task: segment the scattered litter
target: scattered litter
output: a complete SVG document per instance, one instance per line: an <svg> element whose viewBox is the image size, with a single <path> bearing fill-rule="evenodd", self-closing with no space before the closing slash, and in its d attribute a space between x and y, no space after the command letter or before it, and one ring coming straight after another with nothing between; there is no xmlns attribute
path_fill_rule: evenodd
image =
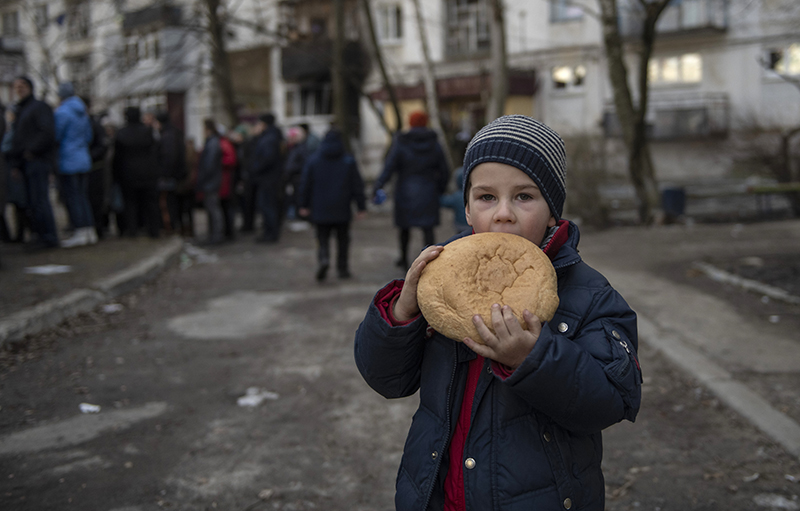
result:
<svg viewBox="0 0 800 511"><path fill-rule="evenodd" d="M762 295L761 302L764 304L768 304L770 301L770 297L766 295L764 295L763 297Z"/></svg>
<svg viewBox="0 0 800 511"><path fill-rule="evenodd" d="M790 475L792 474L786 474L785 477L786 480L791 482L796 483L800 482L800 476Z"/></svg>
<svg viewBox="0 0 800 511"><path fill-rule="evenodd" d="M99 413L101 409L101 406L87 403L80 403L79 407L81 412L84 413Z"/></svg>
<svg viewBox="0 0 800 511"><path fill-rule="evenodd" d="M72 266L66 265L48 264L50 265L45 265L26 267L24 269L24 273L30 274L49 275L67 273L72 271Z"/></svg>
<svg viewBox="0 0 800 511"><path fill-rule="evenodd" d="M109 314L113 314L119 312L123 310L123 305L118 303L111 303L103 305L102 309L104 313Z"/></svg>
<svg viewBox="0 0 800 511"><path fill-rule="evenodd" d="M769 316L769 322L775 324L779 323L781 318L780 317L779 315L773 315Z"/></svg>
<svg viewBox="0 0 800 511"><path fill-rule="evenodd" d="M764 261L761 257L753 256L750 257L745 257L740 260L742 264L749 266L756 267L764 267Z"/></svg>
<svg viewBox="0 0 800 511"><path fill-rule="evenodd" d="M264 489L258 493L258 498L262 500L268 500L274 496L275 492L273 489Z"/></svg>
<svg viewBox="0 0 800 511"><path fill-rule="evenodd" d="M262 390L257 387L251 387L247 389L245 396L239 397L237 400L237 405L243 407L255 407L261 404L265 400L277 400L279 397L278 393Z"/></svg>
<svg viewBox="0 0 800 511"><path fill-rule="evenodd" d="M757 506L783 509L793 511L800 510L800 506L797 502L780 495L772 494L759 494L752 498L754 502Z"/></svg>
<svg viewBox="0 0 800 511"><path fill-rule="evenodd" d="M743 478L743 482L753 482L759 479L760 477L760 473L754 473L753 475L747 476Z"/></svg>

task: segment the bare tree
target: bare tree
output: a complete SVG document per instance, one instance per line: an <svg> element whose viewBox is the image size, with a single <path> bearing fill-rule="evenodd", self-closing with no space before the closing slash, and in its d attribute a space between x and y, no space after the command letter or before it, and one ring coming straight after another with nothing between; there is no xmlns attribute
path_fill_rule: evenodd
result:
<svg viewBox="0 0 800 511"><path fill-rule="evenodd" d="M426 96L426 100L430 122L433 129L437 134L445 154L449 169L453 167L453 157L451 153L450 146L444 132L441 121L439 109L438 94L436 89L435 78L427 38L420 2L420 0L413 0L416 13L416 18L423 55L423 74Z"/></svg>
<svg viewBox="0 0 800 511"><path fill-rule="evenodd" d="M487 112L487 122L503 115L509 88L508 83L508 71L507 62L503 0L489 0L490 7L491 65L492 70L491 79L491 92Z"/></svg>
<svg viewBox="0 0 800 511"><path fill-rule="evenodd" d="M671 0L638 0L638 4L641 8L641 36L638 42L639 55L637 88L639 105L635 105L629 84L622 37L620 32L617 0L598 0L601 8L601 20L610 80L613 88L614 104L625 144L628 150L629 173L636 192L639 205L639 220L648 225L654 220L653 210L660 202L658 186L646 133L646 120L648 97L648 66L656 37L656 23Z"/></svg>
<svg viewBox="0 0 800 511"><path fill-rule="evenodd" d="M332 72L333 104L334 116L339 129L341 130L345 143L349 148L349 134L347 118L346 85L345 73L343 59L345 34L344 11L344 0L334 0L335 26L335 35L332 62Z"/></svg>
<svg viewBox="0 0 800 511"><path fill-rule="evenodd" d="M381 49L376 36L371 8L369 0L361 0L362 5L366 18L368 31L374 54L374 59L378 64L381 75L397 120L394 132L400 131L402 124L401 115L399 105L394 87L388 75L383 58ZM388 128L385 123L382 114L378 116L384 126Z"/></svg>
<svg viewBox="0 0 800 511"><path fill-rule="evenodd" d="M224 6L220 0L203 0L210 43L212 66L212 76L222 100L224 114L227 118L224 123L229 126L235 125L237 117L229 58L226 49L225 40L227 29L224 14Z"/></svg>

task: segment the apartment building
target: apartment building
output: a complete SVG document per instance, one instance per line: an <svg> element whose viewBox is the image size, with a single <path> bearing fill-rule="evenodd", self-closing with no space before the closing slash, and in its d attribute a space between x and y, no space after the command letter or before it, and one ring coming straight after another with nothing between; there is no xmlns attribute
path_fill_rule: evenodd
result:
<svg viewBox="0 0 800 511"><path fill-rule="evenodd" d="M677 183L734 177L741 174L731 145L738 133L754 129L777 130L800 125L800 88L786 79L800 79L800 3L789 0L674 0L661 17L654 54L649 67L650 91L648 122L659 180ZM597 4L592 0L506 0L505 4L506 40L511 80L506 112L533 115L557 130L569 141L585 136L600 139L606 172L611 176L625 176L626 160L614 114L613 95L607 71ZM451 134L460 131L472 133L483 124L490 80L488 9L487 0L442 0L441 2L420 2L445 123ZM382 52L402 102L403 114L423 106L422 54L414 4L411 0L373 0ZM627 62L631 85L636 83L638 21L635 1L620 0L620 27L629 51ZM361 136L377 155L385 138L379 129L366 129ZM388 98L378 75L373 74L367 82L376 99L384 101Z"/></svg>

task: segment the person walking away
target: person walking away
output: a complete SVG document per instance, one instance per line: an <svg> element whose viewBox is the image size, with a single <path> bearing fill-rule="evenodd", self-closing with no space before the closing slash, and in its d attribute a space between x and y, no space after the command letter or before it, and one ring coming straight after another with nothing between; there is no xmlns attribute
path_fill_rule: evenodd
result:
<svg viewBox="0 0 800 511"><path fill-rule="evenodd" d="M12 240L6 219L5 213L8 194L9 176L5 162L5 156L0 157L0 242L7 242ZM4 104L0 101L0 140L4 139L6 131L6 109Z"/></svg>
<svg viewBox="0 0 800 511"><path fill-rule="evenodd" d="M425 248L412 264L404 280L395 280L376 294L355 336L355 361L366 383L386 398L408 397L419 390L420 406L410 428L396 482L395 506L398 511L457 510L604 510L605 487L602 471L602 430L622 420L634 421L640 408L642 375L636 355L638 343L636 314L603 276L586 264L578 253L578 225L561 218L566 194L566 158L563 140L552 129L530 117L516 115L497 118L477 133L469 145L464 162L466 217L471 228L456 238L478 233L501 232L520 236L539 246L555 267L559 305L552 320L543 322L528 311L512 311L508 306L492 305L489 314L465 318L475 326L481 339L450 339L430 328L417 303L418 281L427 264L449 248L447 244Z"/></svg>
<svg viewBox="0 0 800 511"><path fill-rule="evenodd" d="M199 157L196 188L198 196L202 201L208 217L208 233L207 244L220 244L223 240L223 219L219 196L222 179L222 151L220 141L220 137L213 119L204 119L204 130L205 140L203 149Z"/></svg>
<svg viewBox="0 0 800 511"><path fill-rule="evenodd" d="M268 113L260 117L256 130L258 134L253 145L247 170L248 178L255 187L257 210L261 213L263 233L256 241L266 243L274 243L279 240L280 232L280 219L282 174L283 136L280 130L275 124L274 114Z"/></svg>
<svg viewBox="0 0 800 511"><path fill-rule="evenodd" d="M235 188L238 181L238 161L236 148L227 135L221 135L219 139L222 156L222 177L219 194L221 208L223 216L224 234L225 239L231 241L235 239L236 202L235 197Z"/></svg>
<svg viewBox="0 0 800 511"><path fill-rule="evenodd" d="M439 197L445 192L449 177L449 170L444 153L433 130L427 128L428 116L424 112L416 111L409 116L410 130L397 136L386 159L383 171L374 185L374 191L382 189L392 176L398 175L394 188L394 222L399 231L399 257L396 262L397 266L407 269L409 264L407 256L411 227L422 228L425 247L434 243L434 229L440 222Z"/></svg>
<svg viewBox="0 0 800 511"><path fill-rule="evenodd" d="M118 130L114 138L113 172L115 180L119 183L122 195L125 235L135 237L138 233L141 218L144 222L149 236L156 239L159 235L160 227L157 186L159 175L159 168L157 158L157 145L152 133L152 129L141 122L141 113L138 107L132 106L125 109L126 125Z"/></svg>
<svg viewBox="0 0 800 511"><path fill-rule="evenodd" d="M307 159L308 153L307 153L303 130L298 127L293 127L288 129L287 134L287 153L286 164L284 170L284 177L286 196L286 217L291 220L297 219L299 212L298 200L300 183L302 178L303 168Z"/></svg>
<svg viewBox="0 0 800 511"><path fill-rule="evenodd" d="M335 130L330 130L325 136L318 151L309 158L304 168L299 193L300 216L308 217L315 224L318 243L318 266L316 277L318 281L324 280L330 264L329 241L331 233L335 231L337 240L337 270L339 278L346 279L351 277L348 264L350 235L350 225L352 217L352 203L356 203L358 220L365 216L366 204L363 181L353 156L345 152L341 134Z"/></svg>
<svg viewBox="0 0 800 511"><path fill-rule="evenodd" d="M12 172L21 172L25 179L28 203L34 232L39 236L34 248L54 248L59 246L59 242L49 192L49 178L54 169L56 151L55 130L55 122L52 109L44 102L34 98L34 85L28 77L20 76L13 81L13 89L18 101L16 107L17 111L14 124L14 131L8 158Z"/></svg>
<svg viewBox="0 0 800 511"><path fill-rule="evenodd" d="M98 239L95 229L93 213L89 199L89 174L92 168L92 161L89 149L93 139L92 124L86 107L82 100L75 94L73 85L69 82L63 82L57 90L61 102L55 113L56 140L58 144L58 176L61 192L74 232L72 236L62 241L60 246L68 248L97 243Z"/></svg>
<svg viewBox="0 0 800 511"><path fill-rule="evenodd" d="M171 232L183 232L182 217L179 211L177 192L178 185L187 175L186 162L186 155L183 132L172 123L168 113L162 111L157 114L155 125L159 133L159 163L161 174L159 181L159 203L162 209L162 216L167 218L167 223L164 227Z"/></svg>

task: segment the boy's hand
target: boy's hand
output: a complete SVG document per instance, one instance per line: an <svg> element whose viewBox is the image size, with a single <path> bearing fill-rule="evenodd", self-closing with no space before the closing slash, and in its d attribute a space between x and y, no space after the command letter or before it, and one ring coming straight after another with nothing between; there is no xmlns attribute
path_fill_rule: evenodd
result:
<svg viewBox="0 0 800 511"><path fill-rule="evenodd" d="M513 369L519 367L533 348L542 330L542 325L540 319L526 309L523 313L523 318L528 326L528 331L522 328L509 306L501 307L497 304L493 304L491 312L491 319L495 334L486 326L480 315L475 315L472 320L485 344L480 344L470 338L466 338L462 341L476 353Z"/></svg>
<svg viewBox="0 0 800 511"><path fill-rule="evenodd" d="M444 248L441 246L432 245L423 250L417 258L412 263L406 275L404 284L399 297L395 303L393 311L394 319L401 322L409 320L417 316L420 312L417 300L417 288L420 276L427 264L438 256Z"/></svg>

